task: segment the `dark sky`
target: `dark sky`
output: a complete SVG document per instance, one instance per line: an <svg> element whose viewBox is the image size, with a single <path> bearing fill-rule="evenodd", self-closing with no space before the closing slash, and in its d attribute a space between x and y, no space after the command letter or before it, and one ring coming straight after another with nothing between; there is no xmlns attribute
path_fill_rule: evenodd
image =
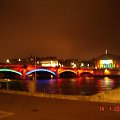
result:
<svg viewBox="0 0 120 120"><path fill-rule="evenodd" d="M59 58L70 58L89 59L94 58L104 53L107 48L110 53L120 55L120 0L0 0L0 60L8 58L20 57L22 56L37 55L42 57L47 56L56 56Z"/></svg>

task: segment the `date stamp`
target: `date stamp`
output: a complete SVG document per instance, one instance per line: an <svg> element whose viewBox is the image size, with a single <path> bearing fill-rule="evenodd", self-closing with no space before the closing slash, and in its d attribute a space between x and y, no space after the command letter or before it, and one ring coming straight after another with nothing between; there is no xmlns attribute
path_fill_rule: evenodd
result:
<svg viewBox="0 0 120 120"><path fill-rule="evenodd" d="M105 106L99 105L99 111L102 112L106 111L115 112L120 112L120 105L113 105Z"/></svg>

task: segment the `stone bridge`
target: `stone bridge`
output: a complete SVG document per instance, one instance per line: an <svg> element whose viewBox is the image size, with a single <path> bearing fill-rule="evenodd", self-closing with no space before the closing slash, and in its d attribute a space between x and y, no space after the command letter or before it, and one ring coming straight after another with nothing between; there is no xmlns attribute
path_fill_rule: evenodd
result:
<svg viewBox="0 0 120 120"><path fill-rule="evenodd" d="M70 72L68 73L73 74L74 74L78 77L82 76L86 74L93 75L120 75L120 70L118 69L80 69L76 68L64 67L42 67L38 65L37 66L31 65L0 65L0 75L1 77L1 73L8 72L9 74L14 73L17 75L21 76L22 79L26 79L29 75L37 73L38 71L47 72L54 76L54 77L58 78L64 73Z"/></svg>

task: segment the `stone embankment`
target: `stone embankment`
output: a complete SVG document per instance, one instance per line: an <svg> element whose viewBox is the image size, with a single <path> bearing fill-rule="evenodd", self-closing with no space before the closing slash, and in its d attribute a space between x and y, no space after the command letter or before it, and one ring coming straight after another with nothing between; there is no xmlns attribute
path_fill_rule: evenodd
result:
<svg viewBox="0 0 120 120"><path fill-rule="evenodd" d="M107 91L105 91L94 95L88 96L68 95L58 94L54 94L40 93L36 93L26 92L20 91L4 90L0 90L1 93L18 94L17 95L33 96L37 97L52 98L61 99L76 100L85 101L100 102L115 103L120 103L120 88L118 88L113 90Z"/></svg>

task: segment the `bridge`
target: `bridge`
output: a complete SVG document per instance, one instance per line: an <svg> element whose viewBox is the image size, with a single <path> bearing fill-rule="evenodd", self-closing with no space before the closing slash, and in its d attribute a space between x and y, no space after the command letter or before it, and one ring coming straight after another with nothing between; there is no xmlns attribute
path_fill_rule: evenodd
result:
<svg viewBox="0 0 120 120"><path fill-rule="evenodd" d="M111 69L110 70L108 69L89 69L91 68L87 69L76 68L64 67L42 67L38 65L34 66L36 65L0 65L0 78L4 78L5 76L14 74L15 78L27 79L32 78L34 77L37 72L37 77L39 73L40 75L40 72L50 74L48 75L52 78L67 77L65 76L70 77L78 77L83 76L87 74L88 75L120 75L120 70L118 69L113 69L115 70Z"/></svg>

